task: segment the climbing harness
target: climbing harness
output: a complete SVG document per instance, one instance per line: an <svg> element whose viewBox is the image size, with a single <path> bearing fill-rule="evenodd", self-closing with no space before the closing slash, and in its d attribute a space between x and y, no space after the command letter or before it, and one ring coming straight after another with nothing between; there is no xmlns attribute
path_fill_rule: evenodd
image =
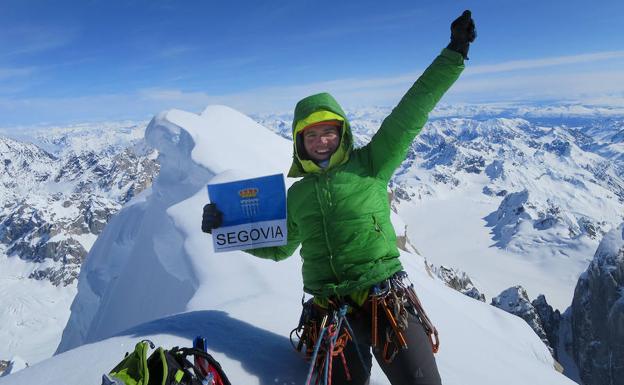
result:
<svg viewBox="0 0 624 385"><path fill-rule="evenodd" d="M343 301L328 299L328 308L317 305L312 297L306 301L302 300L302 313L297 327L290 332L290 340L294 349L304 354L306 360L311 361L305 385L331 385L331 372L334 358L340 358L347 380L352 380L343 350L349 341L353 342L362 365L368 371L370 370L359 348L347 317L350 310L370 312L371 320L371 346L376 352L380 352L384 362L391 363L401 350L409 348L405 334L408 327L408 317L410 313L420 321L429 339L433 352L437 353L439 346L438 332L426 314L411 282L404 270L372 287L370 297L361 307L351 306ZM384 317L381 323L379 317ZM298 342L294 343L297 336Z"/></svg>

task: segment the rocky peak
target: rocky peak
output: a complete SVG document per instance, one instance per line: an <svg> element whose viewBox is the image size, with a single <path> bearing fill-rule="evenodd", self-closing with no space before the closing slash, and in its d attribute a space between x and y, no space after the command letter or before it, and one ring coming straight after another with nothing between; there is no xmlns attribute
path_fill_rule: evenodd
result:
<svg viewBox="0 0 624 385"><path fill-rule="evenodd" d="M436 267L433 265L428 265L430 271L447 284L446 285L463 294L485 303L485 295L480 292L473 283L470 277L464 272L458 269L445 266Z"/></svg>
<svg viewBox="0 0 624 385"><path fill-rule="evenodd" d="M554 356L554 350L550 344L541 319L537 310L531 302L526 291L522 286L518 285L507 289L497 296L492 298L491 305L524 319L546 345Z"/></svg>
<svg viewBox="0 0 624 385"><path fill-rule="evenodd" d="M5 372L8 367L10 363L10 361L2 360L0 360L0 377Z"/></svg>
<svg viewBox="0 0 624 385"><path fill-rule="evenodd" d="M557 350L556 349L558 345L560 324L562 319L562 316L559 310L555 309L550 305L548 303L544 295L539 295L536 299L531 302L540 319L542 327L546 335L549 346L554 347L553 355L555 359L559 359Z"/></svg>
<svg viewBox="0 0 624 385"><path fill-rule="evenodd" d="M29 363L24 360L19 356L15 356L9 361L0 360L0 377L5 377L9 375L17 372L21 370L30 366Z"/></svg>
<svg viewBox="0 0 624 385"><path fill-rule="evenodd" d="M624 223L606 234L600 243L592 261L587 269L578 280L571 308L572 341L573 353L583 383L587 385L610 384L624 384L624 319Z"/></svg>

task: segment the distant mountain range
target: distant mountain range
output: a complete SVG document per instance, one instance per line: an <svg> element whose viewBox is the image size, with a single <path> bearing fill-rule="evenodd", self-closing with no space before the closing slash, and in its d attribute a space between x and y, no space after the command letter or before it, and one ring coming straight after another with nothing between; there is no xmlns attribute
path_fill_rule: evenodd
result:
<svg viewBox="0 0 624 385"><path fill-rule="evenodd" d="M49 280L56 285L70 285L77 278L80 266L91 246L108 221L123 205L150 185L158 170L155 151L145 147L142 137L144 126L132 124L127 126L119 123L112 123L94 126L89 125L37 132L30 138L31 142L19 141L0 136L0 192L0 251L9 256L16 256L23 260L37 263L39 267L28 278Z"/></svg>

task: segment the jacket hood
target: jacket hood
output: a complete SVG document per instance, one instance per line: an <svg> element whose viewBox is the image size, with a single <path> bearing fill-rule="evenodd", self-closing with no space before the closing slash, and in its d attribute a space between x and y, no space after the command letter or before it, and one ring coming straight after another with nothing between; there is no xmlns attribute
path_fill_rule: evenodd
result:
<svg viewBox="0 0 624 385"><path fill-rule="evenodd" d="M288 177L300 177L312 173L319 173L323 171L314 161L307 159L301 138L301 131L307 126L314 123L330 120L337 120L342 122L341 136L340 145L331 157L327 169L343 164L349 159L350 152L352 151L353 143L351 128L345 113L335 99L328 93L322 93L309 96L299 101L296 105L292 127L293 145L293 162L288 173Z"/></svg>

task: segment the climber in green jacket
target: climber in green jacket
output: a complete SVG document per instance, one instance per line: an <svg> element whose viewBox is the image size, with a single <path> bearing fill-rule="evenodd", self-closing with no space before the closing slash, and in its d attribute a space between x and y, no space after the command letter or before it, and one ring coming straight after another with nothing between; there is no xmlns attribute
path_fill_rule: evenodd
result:
<svg viewBox="0 0 624 385"><path fill-rule="evenodd" d="M396 235L391 223L387 187L393 173L403 161L413 140L426 123L429 113L462 73L470 44L476 38L475 25L468 10L451 24L451 42L415 82L366 146L354 150L350 124L345 113L333 97L327 93L312 95L298 102L295 108L293 124L293 160L288 177L302 177L290 187L287 195L288 243L284 246L253 249L246 251L258 257L279 261L292 255L300 244L303 263L302 271L304 291L314 296L316 305L325 308L334 303L349 303L353 308L349 315L360 349L364 354L369 368L356 368L358 359L350 359L349 374L345 374L342 365L333 365L332 383L365 384L370 374L370 316L361 314L370 312L369 297L374 286L390 278L402 270L396 243ZM375 353L376 357L392 384L440 384L440 379L432 352L418 319L411 316L407 336L409 349L401 350L391 362L385 362ZM202 230L208 232L220 225L220 213L213 203L204 207ZM345 354L357 357L348 343Z"/></svg>

